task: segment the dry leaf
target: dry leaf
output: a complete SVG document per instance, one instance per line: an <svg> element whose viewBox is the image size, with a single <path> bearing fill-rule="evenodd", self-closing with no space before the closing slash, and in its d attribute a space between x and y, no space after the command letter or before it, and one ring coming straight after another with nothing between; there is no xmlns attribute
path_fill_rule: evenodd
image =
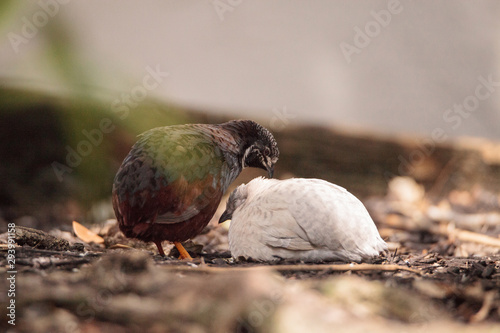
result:
<svg viewBox="0 0 500 333"><path fill-rule="evenodd" d="M86 243L89 243L93 242L98 244L102 244L104 243L104 239L98 235L88 229L79 223L75 221L73 221L73 230L76 236Z"/></svg>

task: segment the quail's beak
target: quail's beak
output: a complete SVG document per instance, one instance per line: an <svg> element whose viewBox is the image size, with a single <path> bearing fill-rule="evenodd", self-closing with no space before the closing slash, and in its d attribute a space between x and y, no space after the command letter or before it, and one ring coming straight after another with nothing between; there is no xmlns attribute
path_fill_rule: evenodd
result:
<svg viewBox="0 0 500 333"><path fill-rule="evenodd" d="M227 211L224 211L220 218L218 223L221 224L219 223L224 223L225 221L233 219L232 218L232 214L230 213L226 210Z"/></svg>
<svg viewBox="0 0 500 333"><path fill-rule="evenodd" d="M269 176L269 178L273 178L274 170L274 166L270 165L266 165L266 168L268 172Z"/></svg>

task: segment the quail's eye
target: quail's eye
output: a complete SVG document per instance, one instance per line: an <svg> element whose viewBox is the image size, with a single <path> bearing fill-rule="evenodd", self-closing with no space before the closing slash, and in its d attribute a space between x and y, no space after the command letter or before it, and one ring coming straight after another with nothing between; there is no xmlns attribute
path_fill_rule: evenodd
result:
<svg viewBox="0 0 500 333"><path fill-rule="evenodd" d="M270 150L267 146L264 151L264 155L267 156L271 155L270 154Z"/></svg>

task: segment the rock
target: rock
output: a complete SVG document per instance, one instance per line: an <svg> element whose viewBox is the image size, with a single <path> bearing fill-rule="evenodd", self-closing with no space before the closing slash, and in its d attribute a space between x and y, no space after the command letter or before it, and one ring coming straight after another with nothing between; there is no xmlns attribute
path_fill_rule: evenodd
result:
<svg viewBox="0 0 500 333"><path fill-rule="evenodd" d="M59 251L67 251L71 249L71 245L67 240L55 237L51 235L40 230L19 226L17 226L15 230L15 240L18 245L28 245L40 249L52 250Z"/></svg>

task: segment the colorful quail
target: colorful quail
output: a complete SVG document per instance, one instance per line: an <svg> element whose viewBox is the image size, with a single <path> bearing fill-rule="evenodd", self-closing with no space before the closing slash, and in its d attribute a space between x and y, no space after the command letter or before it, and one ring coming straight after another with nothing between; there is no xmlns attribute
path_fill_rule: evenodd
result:
<svg viewBox="0 0 500 333"><path fill-rule="evenodd" d="M321 261L328 260L359 261L373 257L386 250L387 246L380 236L374 223L364 205L353 195L341 187L320 179L292 179L282 180L257 178L245 185L241 185L230 195L226 210L220 218L220 222L231 219L229 230L229 246L232 256L236 258L242 257L262 261L271 261L282 259L297 261Z"/></svg>
<svg viewBox="0 0 500 333"><path fill-rule="evenodd" d="M217 125L201 124L191 124L161 127L152 129L142 134L124 160L115 177L112 192L113 207L121 230L127 237L155 243L161 256L165 256L161 243L164 239L173 242L181 254L180 258L192 259L180 243L199 234L212 218L225 191L245 167L254 167L266 170L271 178L279 155L277 144L272 134L265 128L251 120L236 120Z"/></svg>

